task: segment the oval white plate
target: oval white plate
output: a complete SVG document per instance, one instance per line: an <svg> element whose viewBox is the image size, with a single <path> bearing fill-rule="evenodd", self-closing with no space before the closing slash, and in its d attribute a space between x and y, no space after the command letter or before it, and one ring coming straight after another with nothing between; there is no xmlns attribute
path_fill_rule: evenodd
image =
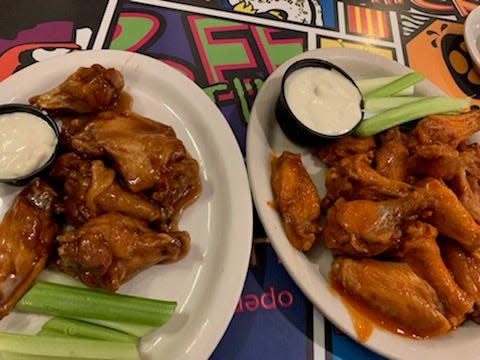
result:
<svg viewBox="0 0 480 360"><path fill-rule="evenodd" d="M480 6L479 6L469 13L464 24L464 37L467 49L475 65L480 73Z"/></svg>
<svg viewBox="0 0 480 360"><path fill-rule="evenodd" d="M269 158L272 153L279 154L285 150L302 154L302 159L320 192L321 196L325 195L324 178L324 165L304 148L297 146L287 139L277 124L274 113L275 103L279 94L282 75L290 64L301 58L318 58L330 61L341 67L355 79L404 74L412 70L398 63L362 50L337 48L333 49L319 49L304 53L283 64L270 75L257 96L250 117L247 135L247 167L255 205L271 243L292 278L314 305L331 321L352 338L357 338L348 313L339 298L333 294L329 287L328 274L332 258L330 251L319 245L306 254L295 250L290 244L285 235L279 215L271 206L273 197L270 182L270 167ZM445 336L430 340L417 341L395 335L380 329L375 329L372 335L364 345L377 352L390 358L415 359L450 359L455 358L472 359L480 357L480 326L472 323L467 324ZM422 81L415 89L419 95L445 95L428 81Z"/></svg>
<svg viewBox="0 0 480 360"><path fill-rule="evenodd" d="M242 290L249 262L252 239L252 203L244 160L231 129L219 110L200 88L181 73L153 58L133 53L111 50L76 52L35 64L11 76L0 84L0 103L27 102L28 97L48 89L59 83L80 66L89 66L97 62L106 67L115 67L124 74L127 92L133 97L133 109L140 114L173 126L177 134L193 157L200 162L203 190L199 199L184 212L180 222L180 229L189 231L191 238L191 250L185 258L176 263L154 266L138 275L122 286L119 292L161 299L174 300L178 302L177 312L169 323L144 337L140 347L145 359L205 359L209 357L222 337L232 317ZM34 331L43 319L38 316L13 313L0 321L0 330ZM3 185L0 190L2 216L18 189ZM44 271L43 278L61 281L66 280L54 272Z"/></svg>

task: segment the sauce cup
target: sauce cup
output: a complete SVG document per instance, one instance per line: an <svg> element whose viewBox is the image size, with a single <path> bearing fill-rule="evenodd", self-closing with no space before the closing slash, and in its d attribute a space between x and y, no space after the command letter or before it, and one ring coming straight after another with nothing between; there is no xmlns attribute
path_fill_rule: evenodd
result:
<svg viewBox="0 0 480 360"><path fill-rule="evenodd" d="M319 59L304 59L296 62L288 67L282 79L280 94L276 104L275 111L276 119L285 135L294 142L306 146L322 146L341 137L351 134L357 127L363 118L364 112L364 102L359 89L351 77L341 68L327 61Z"/></svg>
<svg viewBox="0 0 480 360"><path fill-rule="evenodd" d="M1 139L0 150L0 183L5 183L10 185L21 186L26 184L35 177L39 176L46 171L53 162L58 152L60 144L59 138L60 134L59 128L56 123L46 112L26 104L6 104L0 106L0 135ZM20 124L22 120L26 122Z"/></svg>

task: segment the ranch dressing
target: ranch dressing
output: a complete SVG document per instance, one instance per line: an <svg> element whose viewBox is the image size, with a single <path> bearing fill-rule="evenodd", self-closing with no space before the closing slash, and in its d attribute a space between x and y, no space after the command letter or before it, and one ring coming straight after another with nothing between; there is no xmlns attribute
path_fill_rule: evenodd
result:
<svg viewBox="0 0 480 360"><path fill-rule="evenodd" d="M44 120L33 114L25 112L16 112L0 114L0 178L5 179L9 179L27 175L40 167L48 161L53 154L58 140L54 131L50 125Z"/></svg>
<svg viewBox="0 0 480 360"><path fill-rule="evenodd" d="M286 78L284 88L285 97L288 105L295 116L307 127L319 133L327 135L340 135L348 132L357 124L361 117L361 106L360 108L361 95L359 91L352 82L340 73L336 71L318 67L305 67L295 71Z"/></svg>

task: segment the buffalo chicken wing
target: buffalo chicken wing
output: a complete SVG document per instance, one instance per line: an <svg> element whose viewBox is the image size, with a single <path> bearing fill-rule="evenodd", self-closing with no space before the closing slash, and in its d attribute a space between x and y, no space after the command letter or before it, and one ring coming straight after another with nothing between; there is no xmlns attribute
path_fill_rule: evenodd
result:
<svg viewBox="0 0 480 360"><path fill-rule="evenodd" d="M432 115L420 120L410 129L395 127L375 136L363 138L349 135L312 151L326 164L325 182L326 192L321 199L321 209L324 215L320 239L333 252L334 258L331 269L331 277L341 294L368 309L365 313L384 324L393 323L403 333L414 337L425 338L441 335L460 326L470 318L480 323L480 145L466 140L480 129L480 111L476 110L457 115ZM305 199L292 191L288 202L298 205L307 205Z"/></svg>
<svg viewBox="0 0 480 360"><path fill-rule="evenodd" d="M271 181L276 207L282 216L284 227L287 237L294 247L300 250L309 250L316 240L320 231L319 216L320 218L320 199L315 186L303 165L300 155L285 151L278 157L272 158L272 174Z"/></svg>

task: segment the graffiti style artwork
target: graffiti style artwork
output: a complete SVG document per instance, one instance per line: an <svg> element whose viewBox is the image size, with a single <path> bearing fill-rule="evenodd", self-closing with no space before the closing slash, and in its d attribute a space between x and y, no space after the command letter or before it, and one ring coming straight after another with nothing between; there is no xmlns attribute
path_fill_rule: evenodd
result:
<svg viewBox="0 0 480 360"><path fill-rule="evenodd" d="M93 48L97 40L101 40L100 28L104 18L104 11L109 5L114 7L117 3L106 0L101 1L89 0L81 3L77 2L71 4L67 9L60 0L44 1L45 6L39 8L33 13L29 11L32 5L30 1L20 0L2 5L2 11L0 17L0 24L9 24L0 28L0 81L15 72L35 62L43 60L53 56L64 54L74 50L81 50ZM55 8L59 11L51 11Z"/></svg>
<svg viewBox="0 0 480 360"><path fill-rule="evenodd" d="M312 49L338 47L362 49L399 62L425 74L427 78L451 96L470 96L480 106L480 74L474 67L463 40L463 24L467 15L480 4L480 0L140 0L16 0L2 3L0 15L0 81L33 63L73 51L106 48L142 53L170 65L196 83L220 109L234 133L241 149L245 155L247 126L254 100L268 77L277 67L293 56ZM379 360L384 358L371 352L343 334L313 309L311 305L287 274L266 237L260 222L256 217L252 258L245 286L234 316L225 336L213 354L212 359L266 358L274 353L277 359L290 358L310 360L339 359Z"/></svg>
<svg viewBox="0 0 480 360"><path fill-rule="evenodd" d="M125 7L120 14L111 43L110 48L142 52L163 61L174 67L199 85L219 107L228 120L236 135L241 148L245 149L246 126L253 101L264 81L273 70L289 58L306 50L306 34L297 32L246 24L214 17L204 16L173 10L138 5ZM164 40L174 35L178 41L174 44Z"/></svg>
<svg viewBox="0 0 480 360"><path fill-rule="evenodd" d="M480 105L480 94L478 90L480 87L480 74L474 67L473 63L467 52L463 37L463 26L457 23L435 19L420 32L410 37L406 45L408 60L410 67L425 74L425 76L450 95L460 97L466 95L476 100L475 103Z"/></svg>

